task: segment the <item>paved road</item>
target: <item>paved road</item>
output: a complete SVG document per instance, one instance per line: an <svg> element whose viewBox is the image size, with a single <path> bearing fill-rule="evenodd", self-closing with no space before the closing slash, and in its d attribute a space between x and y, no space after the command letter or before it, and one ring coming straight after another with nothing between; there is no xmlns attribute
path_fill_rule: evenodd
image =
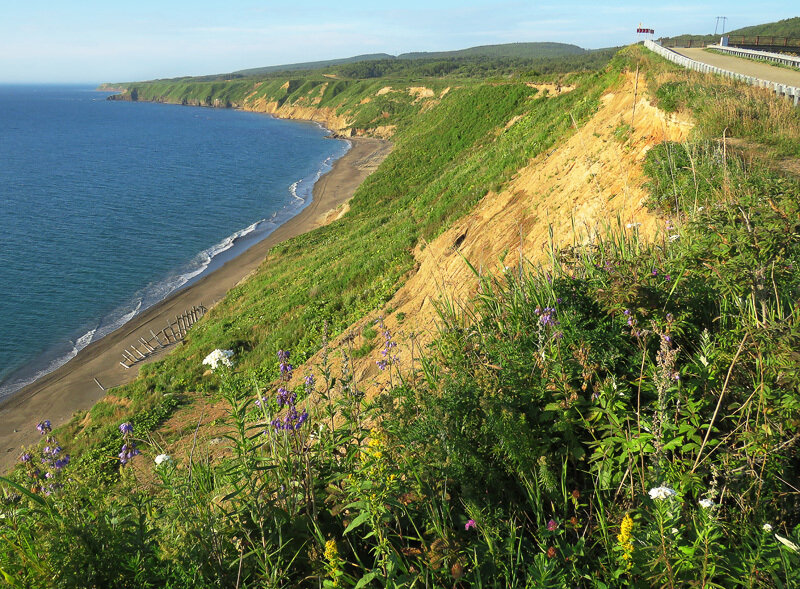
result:
<svg viewBox="0 0 800 589"><path fill-rule="evenodd" d="M729 55L723 55L706 51L701 48L674 48L675 51L693 60L731 71L755 77L772 82L794 86L800 86L800 71L795 71Z"/></svg>

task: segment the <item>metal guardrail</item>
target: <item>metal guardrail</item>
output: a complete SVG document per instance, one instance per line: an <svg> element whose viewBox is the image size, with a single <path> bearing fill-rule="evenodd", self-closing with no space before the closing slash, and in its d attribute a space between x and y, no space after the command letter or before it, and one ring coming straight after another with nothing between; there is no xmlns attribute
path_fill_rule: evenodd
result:
<svg viewBox="0 0 800 589"><path fill-rule="evenodd" d="M800 48L800 39L796 38L780 37L763 35L748 37L740 35L725 35L728 39L729 44L740 45L753 45L758 46L760 45L774 47L783 47L795 49Z"/></svg>
<svg viewBox="0 0 800 589"><path fill-rule="evenodd" d="M693 60L661 46L649 40L644 40L644 46L667 59L684 67L703 73L713 73L741 81L757 87L768 89L774 91L777 96L784 96L793 101L794 106L800 105L800 87L786 85L759 79L754 77L725 70L721 68Z"/></svg>
<svg viewBox="0 0 800 589"><path fill-rule="evenodd" d="M711 49L740 57L752 58L774 62L795 67L800 67L800 57L770 52L745 49L733 47L729 47L718 45L709 45L705 48Z"/></svg>

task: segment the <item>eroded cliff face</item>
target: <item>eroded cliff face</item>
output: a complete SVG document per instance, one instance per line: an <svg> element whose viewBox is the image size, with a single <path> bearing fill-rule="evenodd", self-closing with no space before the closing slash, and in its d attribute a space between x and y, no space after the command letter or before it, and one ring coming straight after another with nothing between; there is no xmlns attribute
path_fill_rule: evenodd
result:
<svg viewBox="0 0 800 589"><path fill-rule="evenodd" d="M434 240L415 249L416 269L385 308L394 310L384 321L397 340L401 366L409 367L413 351L435 338L437 316L433 302L446 298L466 305L477 289L478 279L465 262L464 257L480 272L514 272L523 259L536 263L545 261L549 252L551 230L555 247L592 240L605 226L616 226L618 218L624 231L637 231L645 239L655 239L666 220L655 217L643 204L647 196L641 164L648 150L661 141L684 141L693 126L689 118L665 113L652 105L640 92L634 101L634 79L629 75L622 85L603 96L601 107L594 117L554 150L537 157L521 170L501 193L488 193L471 213ZM386 375L376 368L381 353L378 347L370 356L355 360L355 373L364 389L373 394L381 391L387 384ZM381 314L376 313L352 326L348 332L331 343L332 350L345 345L345 340L355 334L354 347L360 347L362 328ZM321 355L310 359L309 367L320 365ZM396 319L401 312L405 317L401 324ZM513 118L507 126L517 123Z"/></svg>
<svg viewBox="0 0 800 589"><path fill-rule="evenodd" d="M244 110L270 114L279 118L314 121L339 134L346 136L352 135L349 122L347 117L337 114L334 108L307 105L289 104L285 103L281 105L276 101L269 101L263 98L248 100L240 107Z"/></svg>

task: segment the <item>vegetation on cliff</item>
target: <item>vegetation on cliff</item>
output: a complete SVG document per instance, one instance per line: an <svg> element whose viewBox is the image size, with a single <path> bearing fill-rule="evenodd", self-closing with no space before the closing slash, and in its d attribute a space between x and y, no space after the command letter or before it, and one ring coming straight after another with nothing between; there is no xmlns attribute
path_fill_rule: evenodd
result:
<svg viewBox="0 0 800 589"><path fill-rule="evenodd" d="M800 245L800 184L776 158L750 157L751 145L768 142L773 154L797 156L800 113L778 99L722 81L682 71L636 46L622 51L603 71L571 77L574 91L549 96L522 82L430 82L427 102L397 81L390 94L372 80L333 84L233 82L211 88L181 84L137 86L141 99L245 101L255 90L262 98L329 108L365 130L396 124L394 152L356 193L347 216L275 248L255 277L235 289L194 328L182 347L127 387L58 433L41 423L46 440L3 485L0 573L10 586L29 587L474 587L683 587L789 587L800 582L800 483L797 455L800 404L797 355ZM439 339L404 363L397 349L406 345L385 325L385 302L414 268L412 250L443 231L535 156L546 153L592 116L603 95L634 69L647 78L653 98L666 110L691 110L697 121L692 142L653 147L646 159L653 208L665 214L665 232L646 240L637 227L613 226L590 242L552 252L546 265L525 264L494 276L480 271L480 289L472 301L441 300ZM147 435L178 402L227 402L227 455L212 461L192 448L185 456L164 457L161 439ZM329 338L369 312L378 318L367 335L381 348L381 393L368 398L355 374L353 346L330 349ZM202 361L213 349L232 350L233 365L207 373ZM373 111L372 101L391 94L392 109ZM321 364L294 368L321 348ZM327 359L342 356L338 369Z"/></svg>

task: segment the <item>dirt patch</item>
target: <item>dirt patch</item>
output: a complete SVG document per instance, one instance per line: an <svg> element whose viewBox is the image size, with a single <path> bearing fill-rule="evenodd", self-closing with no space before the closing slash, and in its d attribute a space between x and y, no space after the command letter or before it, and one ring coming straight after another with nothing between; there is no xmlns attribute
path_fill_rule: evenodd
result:
<svg viewBox="0 0 800 589"><path fill-rule="evenodd" d="M527 83L527 86L534 88L546 95L559 95L573 91L577 87L574 85L563 85L556 83L545 83L539 84L531 83Z"/></svg>
<svg viewBox="0 0 800 589"><path fill-rule="evenodd" d="M386 86L376 91L376 96L381 96L393 91L391 86Z"/></svg>
<svg viewBox="0 0 800 589"><path fill-rule="evenodd" d="M408 90L409 95L415 97L413 103L417 103L421 100L428 98L433 98L435 95L432 89L425 87L409 87Z"/></svg>

